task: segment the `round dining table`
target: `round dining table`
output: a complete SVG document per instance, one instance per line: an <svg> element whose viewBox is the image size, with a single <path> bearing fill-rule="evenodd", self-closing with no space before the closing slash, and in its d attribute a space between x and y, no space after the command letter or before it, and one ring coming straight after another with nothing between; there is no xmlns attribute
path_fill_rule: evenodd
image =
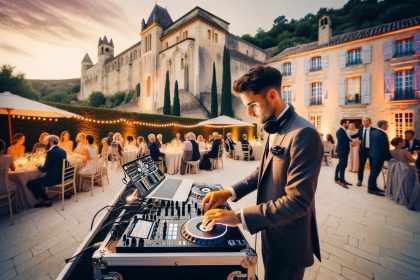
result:
<svg viewBox="0 0 420 280"><path fill-rule="evenodd" d="M27 186L28 182L37 178L42 177L43 173L34 168L28 169L19 169L15 171L9 171L9 178L15 185L16 189L16 193L17 205L19 209L31 208L36 204L36 200L33 194Z"/></svg>
<svg viewBox="0 0 420 280"><path fill-rule="evenodd" d="M250 143L250 145L252 148L252 154L257 161L261 160L263 151L263 145L259 143ZM239 159L242 159L243 157L242 146L241 142L237 141L236 140L235 150L235 157Z"/></svg>

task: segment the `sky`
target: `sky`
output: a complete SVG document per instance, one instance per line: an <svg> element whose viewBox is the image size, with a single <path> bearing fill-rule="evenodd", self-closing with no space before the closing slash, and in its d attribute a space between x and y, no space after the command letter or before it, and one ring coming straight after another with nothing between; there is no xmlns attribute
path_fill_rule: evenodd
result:
<svg viewBox="0 0 420 280"><path fill-rule="evenodd" d="M26 78L35 79L57 79L80 78L81 61L87 52L95 65L97 61L97 43L100 36L106 35L108 39L112 38L115 46L115 56L140 40L141 22L143 18L147 19L156 3L161 6L166 8L174 21L195 7L199 6L230 23L230 32L239 36L246 34L254 35L259 27L269 31L275 18L284 14L289 20L293 18L298 19L309 13L316 13L321 7L332 8L341 8L348 0L194 0L162 0L158 1L146 0L0 0L0 65L10 64L16 67L14 71L25 74Z"/></svg>

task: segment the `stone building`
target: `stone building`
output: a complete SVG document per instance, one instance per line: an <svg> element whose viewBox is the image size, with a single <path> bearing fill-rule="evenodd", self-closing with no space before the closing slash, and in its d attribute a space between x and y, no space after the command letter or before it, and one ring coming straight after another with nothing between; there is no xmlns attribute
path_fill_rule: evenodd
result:
<svg viewBox="0 0 420 280"><path fill-rule="evenodd" d="M207 117L209 99L212 77L212 66L214 61L216 66L218 93L221 94L222 74L222 59L224 45L230 49L231 61L232 81L255 64L264 64L267 58L264 51L234 35L229 32L229 23L199 7L193 9L174 22L165 8L156 4L147 21L143 19L140 35L140 41L114 57L114 42L105 37L98 40L98 61L94 66L88 54L82 59L80 100L86 100L93 91L100 91L106 95L111 95L117 92L135 91L136 85L140 90L140 95L138 99L137 108L138 112L153 113L159 112L163 106L166 71L169 71L171 95L173 95L175 81L178 81L181 97L181 114ZM238 116L245 115L238 111ZM197 112L196 107L200 107Z"/></svg>
<svg viewBox="0 0 420 280"><path fill-rule="evenodd" d="M312 121L318 130L325 135L329 133L334 135L339 126L339 119L346 118L359 125L363 116L370 116L375 126L377 121L383 119L388 120L390 125L388 135L390 139L396 136L402 136L405 130L410 129L415 130L420 136L420 16L352 32L332 37L330 17L325 16L319 20L318 41L289 48L267 60L267 64L279 69L283 73L282 94L284 99L294 105L298 113Z"/></svg>

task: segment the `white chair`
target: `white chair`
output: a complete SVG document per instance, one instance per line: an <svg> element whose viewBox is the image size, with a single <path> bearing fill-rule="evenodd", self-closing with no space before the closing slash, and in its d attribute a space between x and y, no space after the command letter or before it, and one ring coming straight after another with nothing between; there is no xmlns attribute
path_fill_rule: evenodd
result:
<svg viewBox="0 0 420 280"><path fill-rule="evenodd" d="M9 156L5 156L6 160L4 160L0 161L0 184L4 185L5 187L5 192L1 193L0 194L0 207L3 207L4 205L8 205L10 217L10 222L13 226L14 223L13 208L12 206L14 202L14 208L16 212L17 208L17 202L16 195L15 191L10 189L8 175L9 167L11 162L11 158ZM6 159L8 158L9 160Z"/></svg>
<svg viewBox="0 0 420 280"><path fill-rule="evenodd" d="M46 188L46 193L57 193L60 197L61 195L62 205L62 212L64 209L64 201L65 193L68 192L74 191L74 201L77 202L76 179L76 172L75 168L67 159L63 159L62 168L62 179L61 183L56 185L52 186Z"/></svg>
<svg viewBox="0 0 420 280"><path fill-rule="evenodd" d="M105 152L101 154L101 159L103 160L99 163L100 165L100 169L102 181L103 181L103 178L106 177L108 185L109 185L108 165L108 153Z"/></svg>
<svg viewBox="0 0 420 280"><path fill-rule="evenodd" d="M246 160L250 161L251 159L251 154L249 144L242 144L242 160L248 159Z"/></svg>
<svg viewBox="0 0 420 280"><path fill-rule="evenodd" d="M103 159L101 158L95 158L94 161L94 167L93 172L87 173L79 173L80 179L79 187L81 190L83 182L89 181L88 182L90 183L91 187L91 196L93 196L93 192L94 184L97 183L102 187L102 191L104 192L104 188L102 180L102 175L101 168L99 167L103 166Z"/></svg>
<svg viewBox="0 0 420 280"><path fill-rule="evenodd" d="M112 143L111 144L112 158L111 165L111 169L114 164L115 161L117 164L117 170L119 166L122 165L122 156L120 155L119 148L119 144L114 142Z"/></svg>
<svg viewBox="0 0 420 280"><path fill-rule="evenodd" d="M221 165L222 170L224 168L223 163L223 154L224 148L223 150L223 145L222 143L219 147L218 156L217 158L210 158L211 164L211 169L214 170L215 168L219 168L219 162Z"/></svg>
<svg viewBox="0 0 420 280"><path fill-rule="evenodd" d="M186 167L186 173L188 174L192 174L191 172L193 168L195 169L194 174L199 174L200 172L199 166L200 160L196 160L198 161L188 161Z"/></svg>

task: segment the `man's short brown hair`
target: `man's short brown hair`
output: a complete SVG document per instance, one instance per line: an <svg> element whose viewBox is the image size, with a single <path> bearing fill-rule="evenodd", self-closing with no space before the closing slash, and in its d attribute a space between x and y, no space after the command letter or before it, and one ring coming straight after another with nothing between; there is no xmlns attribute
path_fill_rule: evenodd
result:
<svg viewBox="0 0 420 280"><path fill-rule="evenodd" d="M265 66L257 65L252 68L240 78L234 81L233 85L233 89L235 93L239 94L245 92L250 91L255 95L263 93L263 90L273 87L279 90L280 93L282 76L280 72L276 69L269 66Z"/></svg>

